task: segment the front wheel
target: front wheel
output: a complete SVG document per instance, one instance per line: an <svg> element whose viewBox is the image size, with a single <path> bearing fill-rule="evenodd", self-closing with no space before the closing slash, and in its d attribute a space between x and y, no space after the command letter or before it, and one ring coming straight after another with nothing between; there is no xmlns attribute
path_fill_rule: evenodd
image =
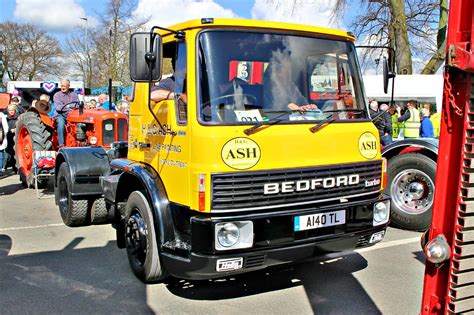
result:
<svg viewBox="0 0 474 315"><path fill-rule="evenodd" d="M414 153L408 153L393 157L388 162L388 167L387 171L388 175L387 185L385 192L391 196L391 222L396 226L405 229L418 231L422 231L428 229L431 223L432 211L434 196L436 168L436 163L431 159L425 155Z"/></svg>
<svg viewBox="0 0 474 315"><path fill-rule="evenodd" d="M154 226L154 222L149 203L143 193L138 191L134 191L130 195L126 204L125 232L126 248L130 265L135 275L145 283L152 283L160 281L166 278L168 274L164 267L161 265L157 241L157 235Z"/></svg>

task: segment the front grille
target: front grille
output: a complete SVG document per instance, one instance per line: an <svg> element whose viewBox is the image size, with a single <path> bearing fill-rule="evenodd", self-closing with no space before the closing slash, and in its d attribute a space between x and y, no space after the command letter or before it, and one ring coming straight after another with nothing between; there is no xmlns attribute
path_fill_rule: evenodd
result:
<svg viewBox="0 0 474 315"><path fill-rule="evenodd" d="M103 135L102 143L106 145L113 143L115 140L115 120L113 119L103 120L103 124L102 131Z"/></svg>
<svg viewBox="0 0 474 315"><path fill-rule="evenodd" d="M376 180L381 180L382 161L370 161L372 162L356 163L318 167L279 170L215 174L211 174L212 186L212 211L217 212L251 210L255 208L270 208L276 205L301 204L326 200L333 200L345 197L374 193L380 189L380 182L375 185L366 187L366 182L372 182ZM317 187L313 190L299 191L264 195L264 183L278 183L305 180L320 179L358 174L360 179L358 185L343 186L329 188Z"/></svg>

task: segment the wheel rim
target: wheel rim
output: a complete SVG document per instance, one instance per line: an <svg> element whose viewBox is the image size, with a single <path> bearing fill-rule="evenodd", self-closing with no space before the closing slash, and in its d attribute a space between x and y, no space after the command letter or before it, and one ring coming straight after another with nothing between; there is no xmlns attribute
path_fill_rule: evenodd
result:
<svg viewBox="0 0 474 315"><path fill-rule="evenodd" d="M18 137L18 147L17 145L18 153L19 165L22 171L25 176L29 176L31 172L33 159L33 147L31 137L27 129L24 127L20 129Z"/></svg>
<svg viewBox="0 0 474 315"><path fill-rule="evenodd" d="M126 228L126 242L127 250L129 254L134 260L137 265L142 266L144 265L148 248L147 236L148 232L146 224L138 209L135 208L127 223Z"/></svg>
<svg viewBox="0 0 474 315"><path fill-rule="evenodd" d="M398 209L408 214L421 214L429 210L433 204L434 192L434 184L431 178L427 174L422 171L413 169L406 169L396 175L392 183L390 190L392 201Z"/></svg>
<svg viewBox="0 0 474 315"><path fill-rule="evenodd" d="M63 215L66 215L67 213L68 206L69 202L69 193L66 180L64 176L59 176L58 186L59 206L60 210Z"/></svg>

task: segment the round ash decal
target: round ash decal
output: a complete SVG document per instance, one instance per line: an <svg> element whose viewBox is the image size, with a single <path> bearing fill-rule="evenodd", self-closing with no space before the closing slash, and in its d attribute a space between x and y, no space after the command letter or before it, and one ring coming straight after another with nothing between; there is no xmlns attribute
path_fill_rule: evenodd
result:
<svg viewBox="0 0 474 315"><path fill-rule="evenodd" d="M365 132L360 136L358 145L359 147L359 151L362 156L368 159L372 159L375 158L378 152L378 141L376 136L369 132Z"/></svg>
<svg viewBox="0 0 474 315"><path fill-rule="evenodd" d="M251 168L257 164L261 156L261 152L259 147L257 143L252 140L247 138L240 137L232 139L225 143L221 151L221 156L224 163L230 167L235 169L242 170Z"/></svg>

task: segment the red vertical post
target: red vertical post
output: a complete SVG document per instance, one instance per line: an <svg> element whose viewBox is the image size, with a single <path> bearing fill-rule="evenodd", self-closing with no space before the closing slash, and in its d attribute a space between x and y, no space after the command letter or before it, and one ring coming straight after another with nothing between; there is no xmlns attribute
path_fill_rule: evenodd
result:
<svg viewBox="0 0 474 315"><path fill-rule="evenodd" d="M443 106L436 177L436 187L434 200L432 224L429 233L429 240L440 234L445 235L452 249L457 208L460 200L459 194L461 178L461 172L463 157L463 143L465 135L465 127L467 107L469 99L471 84L471 79L466 67L451 61L457 58L448 52L454 47L463 47L470 52L472 37L474 6L471 0L451 0L450 5L448 25L447 50ZM425 272L421 314L442 314L446 312L451 261L447 262L439 268L427 261ZM454 59L448 61L450 56Z"/></svg>

